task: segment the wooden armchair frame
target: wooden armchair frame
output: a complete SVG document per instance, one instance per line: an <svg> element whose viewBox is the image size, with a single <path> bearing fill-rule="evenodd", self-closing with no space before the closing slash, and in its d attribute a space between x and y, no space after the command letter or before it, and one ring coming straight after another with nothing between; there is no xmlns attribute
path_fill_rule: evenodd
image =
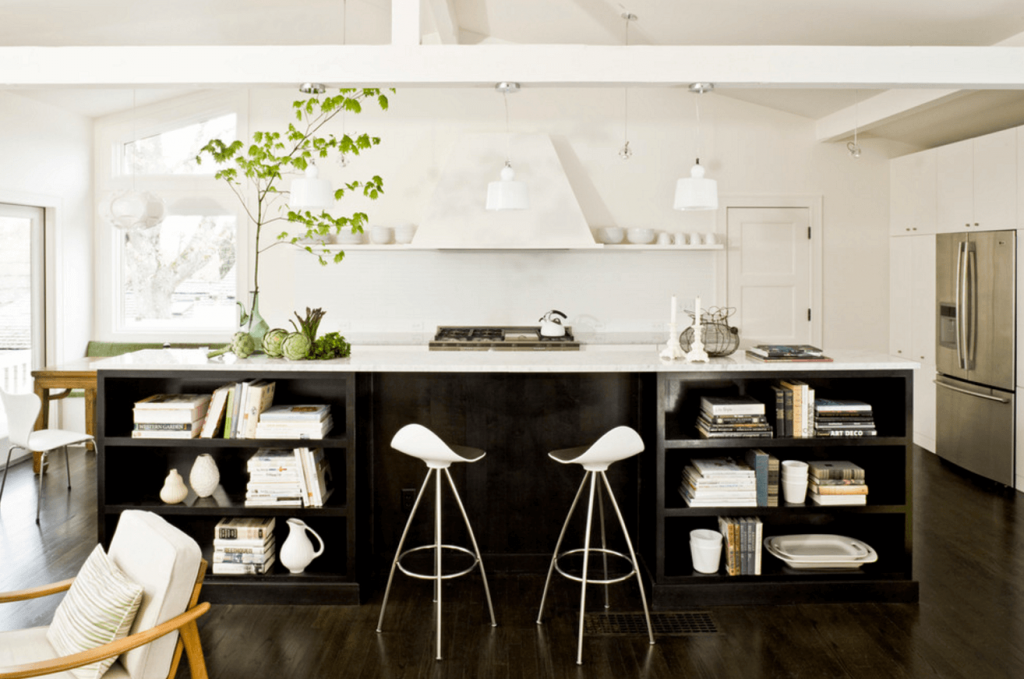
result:
<svg viewBox="0 0 1024 679"><path fill-rule="evenodd" d="M208 564L204 558L201 563L192 594L185 612L159 625L116 641L79 653L49 660L20 665L0 673L0 679L18 679L41 676L66 671L121 654L151 642L176 630L180 632L167 679L175 679L183 649L187 656L193 679L208 679L204 656L200 642L196 620L210 609L209 602L197 603ZM60 582L14 592L0 593L0 603L20 601L46 596L68 590L73 582L74 578Z"/></svg>

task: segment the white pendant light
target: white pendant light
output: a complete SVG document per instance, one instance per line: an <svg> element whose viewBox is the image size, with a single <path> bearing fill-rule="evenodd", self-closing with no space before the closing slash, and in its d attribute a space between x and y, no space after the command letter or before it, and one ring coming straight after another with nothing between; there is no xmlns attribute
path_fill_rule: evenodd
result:
<svg viewBox="0 0 1024 679"><path fill-rule="evenodd" d="M329 180L319 178L319 171L314 162L310 160L304 172L304 177L293 180L290 186L288 204L292 210L325 210L334 206L334 192ZM305 83L298 88L305 95L318 95L326 92L326 86L320 83Z"/></svg>
<svg viewBox="0 0 1024 679"><path fill-rule="evenodd" d="M508 107L507 94L518 92L519 88L518 83L508 82L501 82L496 85L496 90L503 95L505 108L506 130L506 160L498 181L492 181L488 185L485 209L492 211L529 208L529 194L528 185L524 182L515 180L515 172L512 167L510 159L510 141Z"/></svg>
<svg viewBox="0 0 1024 679"><path fill-rule="evenodd" d="M137 164L136 160L138 139L136 134L135 119L136 98L134 89L132 95L132 161L131 166L132 188L116 192L111 198L105 209L106 218L115 227L125 231L135 229L143 230L158 226L164 220L167 210L164 200L151 192L137 191L136 186L136 174Z"/></svg>
<svg viewBox="0 0 1024 679"><path fill-rule="evenodd" d="M690 172L690 176L679 179L676 186L674 205L674 209L687 211L696 210L716 210L718 206L717 181L705 177L705 169L700 164L700 117L698 104L696 109L697 115L697 148L696 161ZM709 83L694 83L689 86L690 91L699 95L713 90L713 85Z"/></svg>

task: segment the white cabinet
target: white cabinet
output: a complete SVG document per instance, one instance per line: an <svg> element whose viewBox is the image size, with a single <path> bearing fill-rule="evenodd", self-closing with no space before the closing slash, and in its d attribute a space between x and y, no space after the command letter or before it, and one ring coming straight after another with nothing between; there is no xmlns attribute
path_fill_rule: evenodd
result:
<svg viewBox="0 0 1024 679"><path fill-rule="evenodd" d="M936 232L937 199L937 149L931 149L924 151L896 158L890 161L890 234L894 236L901 235L932 234Z"/></svg>
<svg viewBox="0 0 1024 679"><path fill-rule="evenodd" d="M1018 153L1017 130L1015 128L936 148L937 222L938 232L944 233L968 230L995 230L1015 228L1017 223Z"/></svg>
<svg viewBox="0 0 1024 679"><path fill-rule="evenodd" d="M935 355L935 238L933 234L890 239L890 355L908 359L935 366Z"/></svg>

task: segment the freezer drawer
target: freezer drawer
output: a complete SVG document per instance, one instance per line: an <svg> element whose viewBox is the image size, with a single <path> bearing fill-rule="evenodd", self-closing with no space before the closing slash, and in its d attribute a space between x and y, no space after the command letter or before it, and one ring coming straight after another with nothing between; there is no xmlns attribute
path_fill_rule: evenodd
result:
<svg viewBox="0 0 1024 679"><path fill-rule="evenodd" d="M1008 486L1014 486L1015 461L1014 440L1014 393L972 384L942 375L936 377L937 399L936 454L968 470Z"/></svg>

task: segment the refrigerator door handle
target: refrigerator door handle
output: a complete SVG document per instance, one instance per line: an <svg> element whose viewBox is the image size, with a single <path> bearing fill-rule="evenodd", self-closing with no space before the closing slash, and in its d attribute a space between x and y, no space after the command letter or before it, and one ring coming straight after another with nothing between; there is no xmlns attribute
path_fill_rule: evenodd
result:
<svg viewBox="0 0 1024 679"><path fill-rule="evenodd" d="M964 258L966 242L958 242L955 285L956 285L955 298L956 330L956 335L955 339L958 368L966 369L964 346L965 339L963 330L964 326L964 297L963 293L965 285L964 277L966 270Z"/></svg>
<svg viewBox="0 0 1024 679"><path fill-rule="evenodd" d="M952 386L934 379L933 383L939 386L952 391L972 396L1005 404L1011 403L1010 399L1005 399L990 395L982 394Z"/></svg>
<svg viewBox="0 0 1024 679"><path fill-rule="evenodd" d="M976 263L977 253L968 246L965 250L965 284L964 288L965 306L964 332L966 341L964 346L965 368L971 371L975 366L975 361L977 326L977 315L975 309L977 293L977 267Z"/></svg>

